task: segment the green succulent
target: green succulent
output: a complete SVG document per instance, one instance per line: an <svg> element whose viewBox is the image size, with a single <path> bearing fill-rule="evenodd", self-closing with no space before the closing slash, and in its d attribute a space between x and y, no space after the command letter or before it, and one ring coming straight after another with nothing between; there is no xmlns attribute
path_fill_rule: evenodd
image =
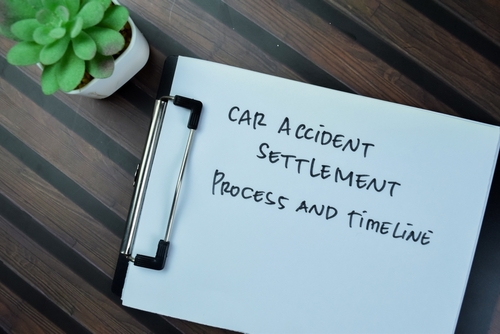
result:
<svg viewBox="0 0 500 334"><path fill-rule="evenodd" d="M29 18L24 18L10 25L10 32L20 41L10 49L7 55L7 61L11 64L18 66L29 65L40 63L43 69L41 80L42 91L46 94L51 94L60 89L67 92L76 88L82 80L86 71L94 78L105 78L110 76L114 69L114 56L124 48L125 40L120 31L126 23L130 13L125 7L117 5L111 5L111 0L39 0L40 7L31 11L36 14ZM33 0L30 0L29 3L37 3Z"/></svg>

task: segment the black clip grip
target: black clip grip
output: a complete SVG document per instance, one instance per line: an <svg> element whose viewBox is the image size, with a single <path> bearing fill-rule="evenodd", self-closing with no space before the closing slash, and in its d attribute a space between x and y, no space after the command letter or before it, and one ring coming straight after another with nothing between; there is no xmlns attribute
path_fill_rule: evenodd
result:
<svg viewBox="0 0 500 334"><path fill-rule="evenodd" d="M134 260L134 265L151 269L157 270L161 270L164 268L167 256L169 245L169 241L160 240L158 244L156 255L155 257L137 254Z"/></svg>
<svg viewBox="0 0 500 334"><path fill-rule="evenodd" d="M199 121L203 105L200 101L192 99L177 95L175 95L173 101L174 105L182 107L191 110L191 112L187 127L190 129L196 130L198 126Z"/></svg>

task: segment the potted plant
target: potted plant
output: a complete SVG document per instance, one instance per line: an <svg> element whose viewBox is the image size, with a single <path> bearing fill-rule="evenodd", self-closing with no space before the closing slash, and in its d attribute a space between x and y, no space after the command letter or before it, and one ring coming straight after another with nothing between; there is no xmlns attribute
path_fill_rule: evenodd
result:
<svg viewBox="0 0 500 334"><path fill-rule="evenodd" d="M104 98L112 94L144 66L149 56L148 44L129 16L128 10L114 1L105 0L2 0L4 17L0 33L19 41L7 52L7 61L13 65L20 66L37 64L42 69L41 82L42 89L45 94L52 94L59 89L70 94L77 94L97 98Z"/></svg>

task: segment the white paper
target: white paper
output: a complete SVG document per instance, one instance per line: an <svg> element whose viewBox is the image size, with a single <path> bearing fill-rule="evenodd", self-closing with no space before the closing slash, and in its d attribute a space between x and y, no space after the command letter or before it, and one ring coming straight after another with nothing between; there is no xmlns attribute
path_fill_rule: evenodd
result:
<svg viewBox="0 0 500 334"><path fill-rule="evenodd" d="M171 93L201 100L204 105L199 128L195 134L171 236L171 245L165 269L160 272L129 265L122 297L124 305L212 326L253 333L451 333L455 328L482 220L499 146L500 128L423 110L317 87L205 61L179 57ZM186 126L189 112L169 103L132 254L155 255L158 240L164 236L178 171L188 132ZM349 139L360 146L356 151L345 145ZM234 194L221 193L223 181L225 187ZM334 142L322 145L331 136ZM352 170L352 185L347 177ZM377 183L366 187L375 178Z"/></svg>

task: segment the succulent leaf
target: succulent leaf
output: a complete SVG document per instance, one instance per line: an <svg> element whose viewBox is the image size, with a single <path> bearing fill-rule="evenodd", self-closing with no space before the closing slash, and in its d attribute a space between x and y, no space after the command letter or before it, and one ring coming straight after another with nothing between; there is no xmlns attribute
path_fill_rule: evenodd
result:
<svg viewBox="0 0 500 334"><path fill-rule="evenodd" d="M80 8L80 1L78 0L62 0L64 1L60 1L65 3L65 7L69 10L70 18L70 19L76 16Z"/></svg>
<svg viewBox="0 0 500 334"><path fill-rule="evenodd" d="M64 6L58 5L54 11L54 14L64 23L68 22L69 20L70 14L68 9Z"/></svg>
<svg viewBox="0 0 500 334"><path fill-rule="evenodd" d="M98 0L103 6L104 8L108 8L111 4L111 0Z"/></svg>
<svg viewBox="0 0 500 334"><path fill-rule="evenodd" d="M81 17L78 17L70 24L69 29L71 38L74 38L79 35L82 30L83 25L83 21Z"/></svg>
<svg viewBox="0 0 500 334"><path fill-rule="evenodd" d="M51 43L55 41L56 39L50 36L50 33L52 29L52 27L48 26L41 26L35 30L33 34L33 38L35 42L42 45L46 45Z"/></svg>
<svg viewBox="0 0 500 334"><path fill-rule="evenodd" d="M40 0L27 0L28 4L27 5L23 2L19 2L10 0L2 0L0 3L0 34L1 34L10 39L17 40L16 36L11 32L11 26L16 22L25 19L32 18L36 18L36 13L42 6Z"/></svg>
<svg viewBox="0 0 500 334"><path fill-rule="evenodd" d="M99 23L102 19L104 15L105 8L101 5L99 1L91 1L84 5L76 16L79 17L83 20L83 29L85 29L94 26Z"/></svg>
<svg viewBox="0 0 500 334"><path fill-rule="evenodd" d="M98 1L103 7L104 8L108 8L110 6L111 2L111 0L82 0L81 7L82 7L87 3L93 1Z"/></svg>
<svg viewBox="0 0 500 334"><path fill-rule="evenodd" d="M50 44L43 46L43 47L40 53L40 62L44 65L48 65L53 64L60 60L67 51L70 40L69 36L65 36L65 37L58 40Z"/></svg>
<svg viewBox="0 0 500 334"><path fill-rule="evenodd" d="M116 6L110 6L106 11L104 15L103 19L99 25L103 27L109 28L118 31L123 28L128 19L129 15L128 9L122 6L114 5Z"/></svg>
<svg viewBox="0 0 500 334"><path fill-rule="evenodd" d="M58 27L53 29L49 32L49 36L55 39L59 39L63 37L66 33L66 29L62 27Z"/></svg>
<svg viewBox="0 0 500 334"><path fill-rule="evenodd" d="M57 64L52 64L54 65L49 65L44 67L41 78L41 82L42 90L44 94L49 95L54 93L59 89L59 85L57 79L56 70Z"/></svg>
<svg viewBox="0 0 500 334"><path fill-rule="evenodd" d="M34 40L33 35L35 30L41 26L39 22L35 19L24 19L26 20L22 20L15 23L11 26L11 31L15 36L21 40L26 41L32 41Z"/></svg>
<svg viewBox="0 0 500 334"><path fill-rule="evenodd" d="M60 89L66 92L70 91L76 88L81 81L84 75L85 69L85 61L77 57L71 48L69 48L61 60L57 65L56 69L56 73L57 79Z"/></svg>
<svg viewBox="0 0 500 334"><path fill-rule="evenodd" d="M59 6L61 2L58 0L42 0L42 3L45 8L52 12L55 10L57 6Z"/></svg>
<svg viewBox="0 0 500 334"><path fill-rule="evenodd" d="M29 65L36 64L39 60L39 56L43 47L43 46L31 41L25 41L18 43L11 48L7 54L7 60L10 64L18 66Z"/></svg>
<svg viewBox="0 0 500 334"><path fill-rule="evenodd" d="M70 30L70 37L73 38L74 38L79 35L82 30L83 24L83 19L79 17L78 17L71 23Z"/></svg>
<svg viewBox="0 0 500 334"><path fill-rule="evenodd" d="M87 70L93 77L102 79L111 76L114 70L114 60L112 56L105 56L100 54L96 54L95 58L87 62Z"/></svg>
<svg viewBox="0 0 500 334"><path fill-rule="evenodd" d="M106 28L102 28L97 26L87 29L86 31L95 42L97 46L97 52L103 55L113 55L117 53L123 49L125 42L124 37L118 32L114 30Z"/></svg>
<svg viewBox="0 0 500 334"><path fill-rule="evenodd" d="M72 39L72 46L75 54L81 59L85 60L89 60L93 58L96 54L97 47L93 39L89 35L82 31L77 37Z"/></svg>
<svg viewBox="0 0 500 334"><path fill-rule="evenodd" d="M54 19L55 17L53 13L54 12L52 12L46 8L43 8L39 10L36 15L36 18L40 24L44 24L43 25L51 23Z"/></svg>
<svg viewBox="0 0 500 334"><path fill-rule="evenodd" d="M85 71L95 78L107 78L114 72L114 56L124 48L125 40L119 31L124 27L129 17L129 12L125 7L117 5L111 6L111 0L0 0L5 2L8 14L15 13L15 17L6 16L6 20L0 20L0 32L7 33L7 37L21 41L11 48L7 55L8 62L14 65L28 65L39 63L43 64L42 81L42 89L45 94L51 94L58 90L69 91L75 89L83 78Z"/></svg>

